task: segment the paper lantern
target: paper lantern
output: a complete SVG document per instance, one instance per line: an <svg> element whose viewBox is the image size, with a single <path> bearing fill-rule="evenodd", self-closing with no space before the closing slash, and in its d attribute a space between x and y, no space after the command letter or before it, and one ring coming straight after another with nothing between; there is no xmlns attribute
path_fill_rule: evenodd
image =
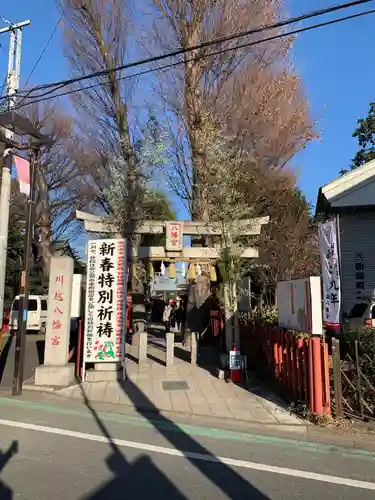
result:
<svg viewBox="0 0 375 500"><path fill-rule="evenodd" d="M169 266L168 274L169 278L176 278L176 271L174 262L171 262Z"/></svg>
<svg viewBox="0 0 375 500"><path fill-rule="evenodd" d="M211 266L210 271L210 279L212 282L216 282L217 280L217 275L215 266Z"/></svg>
<svg viewBox="0 0 375 500"><path fill-rule="evenodd" d="M188 274L188 279L191 280L195 280L196 278L196 270L195 263L194 265L193 263L189 265Z"/></svg>

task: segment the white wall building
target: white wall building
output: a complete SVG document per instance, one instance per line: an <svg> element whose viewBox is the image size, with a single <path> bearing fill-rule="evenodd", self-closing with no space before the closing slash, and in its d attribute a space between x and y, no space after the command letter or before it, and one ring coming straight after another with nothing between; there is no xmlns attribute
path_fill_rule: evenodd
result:
<svg viewBox="0 0 375 500"><path fill-rule="evenodd" d="M348 313L356 303L361 302L367 297L371 296L375 285L375 159L358 168L347 173L319 189L316 211L317 217L323 220L332 217L337 217L339 228L339 240L342 292L342 303L343 313Z"/></svg>

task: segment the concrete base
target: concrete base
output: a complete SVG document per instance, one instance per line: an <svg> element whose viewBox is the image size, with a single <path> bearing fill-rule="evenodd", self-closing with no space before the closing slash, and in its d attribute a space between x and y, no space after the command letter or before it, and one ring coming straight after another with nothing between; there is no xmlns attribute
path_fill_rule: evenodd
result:
<svg viewBox="0 0 375 500"><path fill-rule="evenodd" d="M72 364L68 364L63 366L40 366L36 367L35 374L35 385L40 386L67 386L72 384L75 380L74 365Z"/></svg>
<svg viewBox="0 0 375 500"><path fill-rule="evenodd" d="M172 366L174 362L174 346L175 334L172 332L167 332L166 335L166 366Z"/></svg>
<svg viewBox="0 0 375 500"><path fill-rule="evenodd" d="M104 372L114 372L122 370L122 363L120 362L106 362L104 363L95 363L94 367L95 371Z"/></svg>
<svg viewBox="0 0 375 500"><path fill-rule="evenodd" d="M225 380L226 379L228 375L228 371L223 369L217 368L216 371L216 377L221 380Z"/></svg>
<svg viewBox="0 0 375 500"><path fill-rule="evenodd" d="M114 370L110 371L106 370L97 370L87 371L85 374L85 381L90 382L113 382L117 381L122 382L125 378L122 369L120 370Z"/></svg>

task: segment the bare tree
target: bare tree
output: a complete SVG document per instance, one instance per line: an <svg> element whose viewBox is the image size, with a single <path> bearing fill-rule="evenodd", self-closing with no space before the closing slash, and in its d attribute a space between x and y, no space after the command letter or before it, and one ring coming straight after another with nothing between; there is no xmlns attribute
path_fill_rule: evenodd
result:
<svg viewBox="0 0 375 500"><path fill-rule="evenodd" d="M83 143L79 160L84 162L82 176L85 180L86 190L86 199L92 199L98 210L113 213L108 202L108 190L112 187L116 189L120 177L126 191L121 212L121 218L123 226L130 218L139 218L140 198L142 191L139 187L139 174L132 141L128 116L132 90L132 85L127 83L121 72L114 72L113 68L122 65L127 56L128 44L132 29L130 14L125 0L59 0L65 15L65 23L63 27L65 53L71 69L72 76L78 76L93 72L106 70L108 74L91 79L92 88L73 94L73 101L80 114L78 122ZM86 83L77 86L82 88Z"/></svg>
<svg viewBox="0 0 375 500"><path fill-rule="evenodd" d="M318 264L319 258L316 226L309 205L298 187L295 175L289 170L278 171L271 167L265 169L254 163L251 169L252 174L242 185L242 190L245 198L256 198L255 209L255 215L259 216L266 215L270 216L270 223L264 228L258 241L260 248L259 259L253 263L251 273L258 283L261 289L261 302L273 301L276 284L278 280L299 278L313 275L318 272Z"/></svg>
<svg viewBox="0 0 375 500"><path fill-rule="evenodd" d="M52 146L42 149L42 154L40 160L36 166L36 185L37 185L35 214L36 238L35 244L39 248L45 274L49 274L50 259L53 252L53 246L64 238L73 241L79 234L81 229L79 225L75 223L75 211L81 204L76 192L77 174L75 166L70 157L70 150L75 139L72 119L64 113L59 105L48 103L31 105L25 108L25 113L35 128L45 135L51 138L53 142Z"/></svg>
<svg viewBox="0 0 375 500"><path fill-rule="evenodd" d="M166 106L175 113L171 128L178 129L173 144L175 155L175 169L170 177L173 187L181 192L191 211L193 218L209 219L206 205L207 191L211 187L203 180L209 144L204 143L207 112L219 119L222 131L239 137L254 159L265 165L283 166L301 146L311 139L311 125L309 120L307 103L301 89L298 77L294 74L287 56L293 40L287 37L246 48L240 47L244 42L259 39L259 37L242 37L211 47L207 47L186 53L183 66L160 77L162 98ZM185 48L275 22L283 6L282 0L255 0L251 2L198 0L152 0L160 15L154 24L155 39L159 49ZM277 34L275 29L266 36Z"/></svg>
<svg viewBox="0 0 375 500"><path fill-rule="evenodd" d="M215 107L225 126L227 133L235 134L256 162L265 168L283 169L297 152L307 145L317 135L314 129L314 124L311 120L308 103L301 87L300 79L293 69L287 58L280 55L279 63L269 67L264 67L254 64L246 71L233 73L226 82L220 95L216 100Z"/></svg>
<svg viewBox="0 0 375 500"><path fill-rule="evenodd" d="M86 205L100 213L108 214L112 219L119 234L124 234L125 226L131 221L136 224L147 217L147 210L153 198L154 194L150 188L150 162L143 161L142 154L132 139L132 132L129 121L129 113L133 87L123 72L113 70L124 63L129 56L134 31L127 2L123 0L59 0L65 15L65 23L63 27L65 52L71 69L72 76L78 76L99 71L107 74L90 79L91 88L83 89L86 83L76 85L81 91L74 94L73 101L79 113L78 124L82 141L76 153L76 163L81 165L81 196ZM134 343L138 337L135 333L142 332L145 324L144 291L144 271L142 263L136 260L136 251L141 239L135 234L133 241L132 281L135 328Z"/></svg>
<svg viewBox="0 0 375 500"><path fill-rule="evenodd" d="M167 126L173 138L170 149L174 159L169 178L171 186L182 198L190 209L193 218L213 221L219 215L235 219L246 213L247 218L258 215L274 215L266 211L272 199L259 181L263 180L274 185L278 180L277 171L285 167L293 156L313 138L313 126L309 114L309 107L298 76L293 69L289 56L293 37L281 37L272 41L266 41L246 48L239 45L282 33L281 30L271 30L262 35L237 39L187 52L183 60L184 64L167 74L160 72L160 94L166 108L174 113ZM250 2L217 0L152 0L160 15L154 24L155 39L159 49L189 48L202 43L274 23L282 12L283 0L255 0ZM221 179L215 176L210 165L214 165L212 154L216 148L215 156L225 161L220 166L216 163L216 171L221 173ZM222 134L228 138L220 155L217 150ZM211 134L213 121L215 125L216 141ZM233 264L233 251L228 260ZM259 189L251 189L253 184Z"/></svg>

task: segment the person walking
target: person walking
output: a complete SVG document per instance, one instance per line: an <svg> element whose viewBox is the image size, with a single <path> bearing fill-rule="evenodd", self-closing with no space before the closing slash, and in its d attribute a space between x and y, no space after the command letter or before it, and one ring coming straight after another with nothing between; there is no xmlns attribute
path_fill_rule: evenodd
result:
<svg viewBox="0 0 375 500"><path fill-rule="evenodd" d="M178 333L181 333L183 324L185 319L184 303L183 300L181 300L176 312L176 320Z"/></svg>
<svg viewBox="0 0 375 500"><path fill-rule="evenodd" d="M149 327L151 326L152 318L152 311L153 303L152 301L148 296L145 301L145 305L147 322L147 326Z"/></svg>
<svg viewBox="0 0 375 500"><path fill-rule="evenodd" d="M171 307L170 322L170 327L174 329L176 325L176 304L174 300L171 300L170 303Z"/></svg>
<svg viewBox="0 0 375 500"><path fill-rule="evenodd" d="M164 322L166 332L169 332L170 330L170 320L172 308L171 304L168 302L166 302L165 305L163 313L163 324Z"/></svg>

